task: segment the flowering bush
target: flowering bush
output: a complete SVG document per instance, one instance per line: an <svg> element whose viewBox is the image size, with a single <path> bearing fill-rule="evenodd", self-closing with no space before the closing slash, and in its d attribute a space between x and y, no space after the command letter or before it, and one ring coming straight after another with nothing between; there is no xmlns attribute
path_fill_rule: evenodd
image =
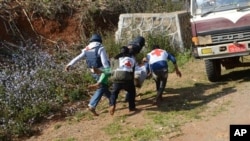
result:
<svg viewBox="0 0 250 141"><path fill-rule="evenodd" d="M48 115L60 111L60 108L64 102L66 96L68 102L69 101L79 100L86 98L86 85L92 81L90 76L86 78L87 74L80 71L63 72L64 64L60 64L56 63L56 58L54 58L48 54L39 50L37 46L33 46L29 47L22 47L11 56L10 63L4 69L0 71L0 106L1 110L0 119L0 140L8 135L21 135L23 134L28 135L32 134L31 128L33 124Z"/></svg>

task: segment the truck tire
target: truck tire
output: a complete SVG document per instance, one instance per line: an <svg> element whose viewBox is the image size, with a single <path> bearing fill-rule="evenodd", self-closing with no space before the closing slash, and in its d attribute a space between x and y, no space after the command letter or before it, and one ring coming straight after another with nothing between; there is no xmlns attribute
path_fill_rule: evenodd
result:
<svg viewBox="0 0 250 141"><path fill-rule="evenodd" d="M214 82L218 81L220 79L221 73L221 65L220 60L205 60L205 65L207 76L209 81Z"/></svg>

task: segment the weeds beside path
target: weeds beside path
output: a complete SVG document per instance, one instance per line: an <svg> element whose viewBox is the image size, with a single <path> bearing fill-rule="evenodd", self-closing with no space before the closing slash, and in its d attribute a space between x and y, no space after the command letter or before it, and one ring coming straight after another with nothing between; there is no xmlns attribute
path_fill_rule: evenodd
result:
<svg viewBox="0 0 250 141"><path fill-rule="evenodd" d="M108 107L106 98L102 100L97 110L101 115L97 117L93 117L85 108L79 113L62 121L52 122L43 126L40 136L31 137L28 141L108 141L110 140L115 141L121 140L125 141L140 140L150 141L154 140L167 141L218 141L229 141L229 124L249 124L250 120L250 113L249 115L250 106L249 102L250 96L248 93L249 89L249 80L248 75L250 71L249 68L244 68L240 71L230 72L226 71L222 81L217 83L211 83L207 81L205 74L203 61L197 60L192 60L179 69L182 71L183 77L179 78L173 73L169 74L169 79L161 107L159 108L152 104L155 89L153 81L147 80L144 86L139 92L144 93L137 97L137 107L139 111L133 114L129 114L127 110L127 103L122 103L122 93L120 96L117 109L114 116L110 116L107 110ZM232 79L228 79L229 75Z"/></svg>

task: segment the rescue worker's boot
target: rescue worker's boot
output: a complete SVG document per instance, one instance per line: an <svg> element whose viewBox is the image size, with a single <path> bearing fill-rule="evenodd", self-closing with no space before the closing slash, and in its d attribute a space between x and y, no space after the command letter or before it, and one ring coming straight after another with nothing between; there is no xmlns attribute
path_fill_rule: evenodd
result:
<svg viewBox="0 0 250 141"><path fill-rule="evenodd" d="M95 116L99 116L100 115L96 113L95 108L89 107L88 106L88 110Z"/></svg>
<svg viewBox="0 0 250 141"><path fill-rule="evenodd" d="M112 106L110 106L109 111L110 115L113 115L115 111L116 106L114 105Z"/></svg>

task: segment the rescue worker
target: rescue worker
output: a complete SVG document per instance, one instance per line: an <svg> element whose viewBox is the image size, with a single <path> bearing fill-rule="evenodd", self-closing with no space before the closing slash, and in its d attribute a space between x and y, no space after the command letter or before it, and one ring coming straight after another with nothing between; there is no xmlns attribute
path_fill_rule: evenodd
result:
<svg viewBox="0 0 250 141"><path fill-rule="evenodd" d="M113 115L115 111L116 105L116 101L118 97L119 92L122 90L124 90L128 92L128 101L129 105L128 107L129 111L134 111L136 110L135 101L135 95L134 76L135 62L136 64L134 57L130 53L128 47L124 46L121 49L121 53L116 56L115 58L118 58L119 62L119 66L112 72L113 82L113 86L112 84L113 89L111 93L110 100L110 107L109 111L111 115Z"/></svg>
<svg viewBox="0 0 250 141"><path fill-rule="evenodd" d="M139 35L135 37L132 41L128 43L129 52L135 60L136 55L139 54L143 47L144 47L145 43L145 38ZM142 64L138 64L136 63L134 75L134 82L133 82L135 86L135 87L139 88L141 87L143 82L144 82L145 78L144 79L145 75L143 74L147 73L146 67L145 60L144 61ZM128 100L128 93L129 95L128 91L125 95L125 99L124 102L127 102ZM145 66L143 65L145 64Z"/></svg>
<svg viewBox="0 0 250 141"><path fill-rule="evenodd" d="M135 70L135 76L134 80L135 84L135 87L140 88L141 88L143 83L148 76L149 74L149 66L147 62L145 56L140 63L141 64L136 65Z"/></svg>
<svg viewBox="0 0 250 141"><path fill-rule="evenodd" d="M136 88L136 95L139 94L138 91L142 86L146 78L147 79L150 75L149 66L147 61L146 58L147 57L144 57L141 62L137 65L135 66L134 79L134 84ZM124 102L127 102L128 100L128 93L126 93Z"/></svg>
<svg viewBox="0 0 250 141"><path fill-rule="evenodd" d="M102 44L102 39L100 35L98 34L93 34L89 41L89 44L82 50L81 54L80 54L73 59L66 65L65 70L69 72L69 68L75 64L77 62L82 59L85 59L88 67L92 73L92 77L98 82L94 85L89 86L89 88L96 87L97 87L97 89L94 94L91 98L89 103L88 106L89 111L91 111L95 116L99 116L98 115L95 110L103 94L109 99L111 94L108 88L107 79L107 74L109 73L96 73L98 69L107 72L111 71L110 70L110 65L108 56L104 47Z"/></svg>
<svg viewBox="0 0 250 141"><path fill-rule="evenodd" d="M182 74L181 73L178 68L175 57L173 55L162 49L160 49L159 45L156 45L152 46L152 51L148 53L146 57L148 61L150 69L150 73L151 73L156 85L157 94L156 98L156 102L157 106L159 106L161 99L162 101L162 96L164 89L165 89L168 77L168 60L170 60L174 65L177 76L181 77Z"/></svg>

